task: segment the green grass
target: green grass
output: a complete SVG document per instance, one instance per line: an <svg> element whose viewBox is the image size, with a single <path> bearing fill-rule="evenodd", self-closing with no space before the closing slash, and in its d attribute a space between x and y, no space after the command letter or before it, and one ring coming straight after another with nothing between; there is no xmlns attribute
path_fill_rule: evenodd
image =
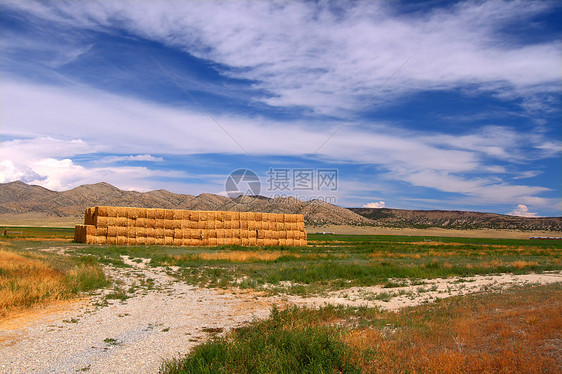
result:
<svg viewBox="0 0 562 374"><path fill-rule="evenodd" d="M410 237L399 236L309 235L309 247L271 247L263 248L232 246L208 247L124 246L79 246L76 251L81 254L95 255L103 263L124 266L120 256L125 255L135 258L150 258L150 266L176 267L180 269L172 274L190 284L208 287L219 287L226 288L234 286L266 291L272 293L311 294L354 286L384 285L419 279L455 276L468 276L501 273L521 274L562 269L562 243L558 241L540 241L497 239L447 238ZM235 260L246 252L256 256L243 261ZM225 256L210 259L203 256L222 252Z"/></svg>
<svg viewBox="0 0 562 374"><path fill-rule="evenodd" d="M498 294L488 293L439 300L432 304L404 309L398 312L380 311L376 309L328 306L316 309L292 307L282 311L273 308L269 319L255 322L246 327L235 330L223 337L215 338L195 348L186 356L164 361L160 369L160 374L195 373L380 373L437 372L441 373L522 372L558 372L562 367L557 346L550 343L559 339L562 322L562 288L559 284L544 286L515 288Z"/></svg>

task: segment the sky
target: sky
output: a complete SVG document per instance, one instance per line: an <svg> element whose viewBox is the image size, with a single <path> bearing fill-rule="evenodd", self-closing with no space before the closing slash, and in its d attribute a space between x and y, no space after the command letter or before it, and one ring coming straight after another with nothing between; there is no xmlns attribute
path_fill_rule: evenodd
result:
<svg viewBox="0 0 562 374"><path fill-rule="evenodd" d="M346 207L465 210L529 216L562 216L561 182L562 178L562 5L553 1L469 1L463 2L331 1L0 1L0 184L17 180L59 191L102 181L127 190L146 191L160 189L186 194L215 193L224 195L249 189L264 196L293 196L302 200L318 199ZM236 175L234 192L225 184L231 174ZM259 191L248 177L257 176Z"/></svg>

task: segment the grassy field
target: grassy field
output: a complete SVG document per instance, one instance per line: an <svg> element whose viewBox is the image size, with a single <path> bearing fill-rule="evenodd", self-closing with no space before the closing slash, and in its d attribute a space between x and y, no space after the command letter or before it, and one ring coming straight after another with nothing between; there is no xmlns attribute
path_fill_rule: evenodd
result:
<svg viewBox="0 0 562 374"><path fill-rule="evenodd" d="M391 286L406 280L411 281L430 278L499 273L513 273L518 274L562 269L562 243L555 241L541 241L494 239L446 238L429 238L394 236L309 235L309 244L306 248L290 247L250 248L231 246L208 248L164 247L152 246L81 246L76 250L82 254L99 256L100 261L123 267L120 255L127 255L133 258L151 258L150 265L168 267L173 275L190 284L208 287L237 287L275 293L304 294L308 295L355 286L363 286L380 284Z"/></svg>
<svg viewBox="0 0 562 374"><path fill-rule="evenodd" d="M445 299L430 305L406 309L399 312L381 312L375 309L334 307L330 306L314 310L291 308L281 311L274 309L268 319L234 331L227 335L198 346L187 356L166 361L161 368L162 374L193 373L434 373L556 373L562 371L562 358L558 342L562 339L562 286L554 285L510 290L500 294L486 294Z"/></svg>
<svg viewBox="0 0 562 374"><path fill-rule="evenodd" d="M64 256L52 253L44 253L34 250L38 245L42 245L43 241L35 241L29 242L21 239L13 240L7 239L0 242L0 318L7 318L13 313L42 303L68 299L78 296L82 292L93 290L105 286L109 283L104 274L95 256Z"/></svg>

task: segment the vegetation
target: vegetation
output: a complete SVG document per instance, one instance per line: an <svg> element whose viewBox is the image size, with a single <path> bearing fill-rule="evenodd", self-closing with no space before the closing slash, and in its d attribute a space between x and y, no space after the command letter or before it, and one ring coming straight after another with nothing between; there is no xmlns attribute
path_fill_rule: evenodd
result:
<svg viewBox="0 0 562 374"><path fill-rule="evenodd" d="M76 257L62 256L54 254L44 254L28 251L15 251L6 242L1 242L0 257L0 318L6 317L12 312L33 306L39 303L68 299L76 296L80 293L106 286L108 282L96 258L92 256Z"/></svg>
<svg viewBox="0 0 562 374"><path fill-rule="evenodd" d="M553 373L562 371L559 348L556 343L562 336L562 285L556 285L514 289L500 294L493 293L444 299L433 304L406 309L399 312L382 312L375 309L334 307L330 306L314 310L293 307L282 311L273 310L268 320L257 322L197 347L186 357L166 361L162 366L161 373L286 373L290 372L317 373L394 373L415 372L464 373L501 372Z"/></svg>
<svg viewBox="0 0 562 374"><path fill-rule="evenodd" d="M310 235L308 247L282 247L251 248L238 246L204 247L123 246L81 246L76 250L80 253L98 256L101 262L121 266L125 266L120 256L126 255L132 258L151 258L150 265L167 267L173 275L190 284L209 287L234 287L247 288L274 293L311 294L354 286L382 285L398 283L407 279L411 281L429 278L499 273L527 273L562 269L562 243L555 241L538 241L497 239L429 238L394 236L366 236Z"/></svg>

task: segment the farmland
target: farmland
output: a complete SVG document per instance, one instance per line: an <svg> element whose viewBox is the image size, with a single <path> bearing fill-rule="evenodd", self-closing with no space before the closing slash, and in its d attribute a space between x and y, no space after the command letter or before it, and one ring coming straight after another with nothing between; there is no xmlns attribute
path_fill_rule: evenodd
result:
<svg viewBox="0 0 562 374"><path fill-rule="evenodd" d="M69 347L64 353L76 359L75 370L101 368L102 356L74 357L78 353L101 345L113 353L102 360L118 367L122 356L131 350L148 358L157 338L159 352L170 352L147 360L143 370L165 372L261 372L265 367L274 372L388 372L421 371L468 372L493 371L503 367L506 371L555 372L561 358L550 342L560 339L562 244L557 241L358 235L308 235L308 247L245 247L239 246L195 247L86 245L72 242L72 229L23 228L1 239L3 257L20 262L31 279L51 279L43 295L4 306L4 321L17 319L22 310L85 296L92 300L61 314L60 320L71 321L60 326L60 339L71 341L73 332L92 336L83 348ZM33 341L5 339L21 352L27 344L54 344L56 337L38 332ZM1 292L15 275L3 269ZM37 370L43 366L40 354L27 360L37 359ZM146 334L146 341L129 340L139 334ZM9 348L0 346L0 356ZM172 352L190 353L184 357ZM203 312L216 309L215 315ZM534 347L524 353L523 347ZM260 317L252 323L252 315Z"/></svg>

